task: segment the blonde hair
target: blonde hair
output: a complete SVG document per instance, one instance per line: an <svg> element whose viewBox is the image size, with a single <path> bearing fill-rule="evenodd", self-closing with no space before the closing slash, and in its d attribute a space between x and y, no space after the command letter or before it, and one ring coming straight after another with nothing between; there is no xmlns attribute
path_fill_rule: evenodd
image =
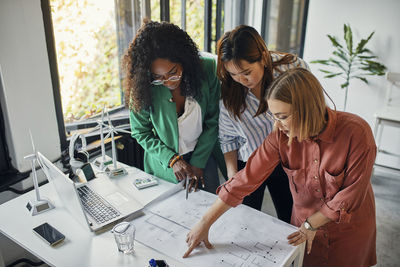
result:
<svg viewBox="0 0 400 267"><path fill-rule="evenodd" d="M271 85L265 100L273 99L278 100L291 105L291 129L289 135L289 145L292 143L294 132L298 133L298 141L300 142L310 137L318 135L324 128L326 121L325 115L327 107L324 96L324 90L315 76L307 70L302 68L296 68L287 71L274 80Z"/></svg>

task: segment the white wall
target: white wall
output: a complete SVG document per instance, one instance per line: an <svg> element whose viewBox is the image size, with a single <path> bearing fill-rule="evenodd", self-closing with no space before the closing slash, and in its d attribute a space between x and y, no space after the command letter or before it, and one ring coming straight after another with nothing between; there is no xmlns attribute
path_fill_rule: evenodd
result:
<svg viewBox="0 0 400 267"><path fill-rule="evenodd" d="M1 100L1 105L5 115L7 141L10 151L13 166L22 172L30 169L29 163L22 158L32 152L28 130L31 129L37 149L49 158L53 160L60 156L61 152L55 110L50 72L48 59L40 0L0 0L0 65L2 72L4 90L0 92Z"/></svg>
<svg viewBox="0 0 400 267"><path fill-rule="evenodd" d="M400 72L400 1L396 0L340 0L330 1L310 0L305 43L304 58L307 62L317 59L327 59L333 51L330 41L326 35L330 34L343 40L343 23L350 23L353 31L353 43L358 43L361 38L366 38L371 32L376 31L367 46L390 71ZM373 115L383 104L386 83L384 77L375 76L367 78L371 84L367 85L355 79L350 82L346 111L357 114L362 117L373 127L375 123ZM340 90L340 84L344 82L341 78L324 79L323 74L317 70L322 65L310 64L311 70L315 74L336 104L337 109L343 110L344 90ZM400 130L388 127L383 134L383 148L400 153ZM387 156L379 156L377 161L393 166L400 166L400 160Z"/></svg>
<svg viewBox="0 0 400 267"><path fill-rule="evenodd" d="M5 121L7 143L9 148L13 166L22 172L30 169L30 163L22 159L26 155L32 153L28 130L31 129L37 150L53 160L60 156L60 144L57 125L50 72L48 59L40 0L0 0L0 68L3 84L0 88L0 99ZM4 236L0 234L0 267L4 261L7 265L19 258L28 258L36 262L38 260ZM7 191L0 194L0 204L14 196ZM32 179L28 179L16 186L20 190L32 184Z"/></svg>

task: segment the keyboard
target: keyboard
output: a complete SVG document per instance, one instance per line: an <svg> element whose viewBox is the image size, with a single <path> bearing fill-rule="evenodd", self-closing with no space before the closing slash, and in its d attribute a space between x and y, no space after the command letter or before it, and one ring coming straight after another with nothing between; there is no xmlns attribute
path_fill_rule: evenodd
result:
<svg viewBox="0 0 400 267"><path fill-rule="evenodd" d="M80 199L85 211L99 224L101 224L111 220L121 215L120 213L101 197L87 186L85 185L78 188L77 189Z"/></svg>

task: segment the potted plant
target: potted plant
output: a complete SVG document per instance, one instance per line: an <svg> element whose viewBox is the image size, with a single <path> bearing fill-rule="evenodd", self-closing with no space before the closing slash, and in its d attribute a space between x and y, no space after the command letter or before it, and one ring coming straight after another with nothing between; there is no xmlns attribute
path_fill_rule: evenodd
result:
<svg viewBox="0 0 400 267"><path fill-rule="evenodd" d="M351 28L349 24L344 24L344 37L345 45L340 44L336 37L329 35L327 35L333 46L334 50L331 57L325 60L315 60L310 63L316 63L331 67L336 70L331 71L327 69L318 69L325 74L324 78L342 77L345 81L341 84L341 88L345 89L344 110L346 110L347 98L350 81L355 78L360 80L368 84L367 76L379 75L380 76L385 74L386 67L375 60L376 58L369 49L365 47L374 34L374 31L365 39L361 39L357 46L353 47L353 36Z"/></svg>

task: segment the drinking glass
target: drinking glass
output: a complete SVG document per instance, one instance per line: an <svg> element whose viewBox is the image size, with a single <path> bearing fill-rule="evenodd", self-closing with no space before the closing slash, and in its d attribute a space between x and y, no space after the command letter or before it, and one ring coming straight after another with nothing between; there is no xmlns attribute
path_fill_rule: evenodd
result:
<svg viewBox="0 0 400 267"><path fill-rule="evenodd" d="M134 252L134 245L135 231L135 227L132 223L128 222L121 222L113 227L112 231L119 251L124 253L126 254Z"/></svg>

